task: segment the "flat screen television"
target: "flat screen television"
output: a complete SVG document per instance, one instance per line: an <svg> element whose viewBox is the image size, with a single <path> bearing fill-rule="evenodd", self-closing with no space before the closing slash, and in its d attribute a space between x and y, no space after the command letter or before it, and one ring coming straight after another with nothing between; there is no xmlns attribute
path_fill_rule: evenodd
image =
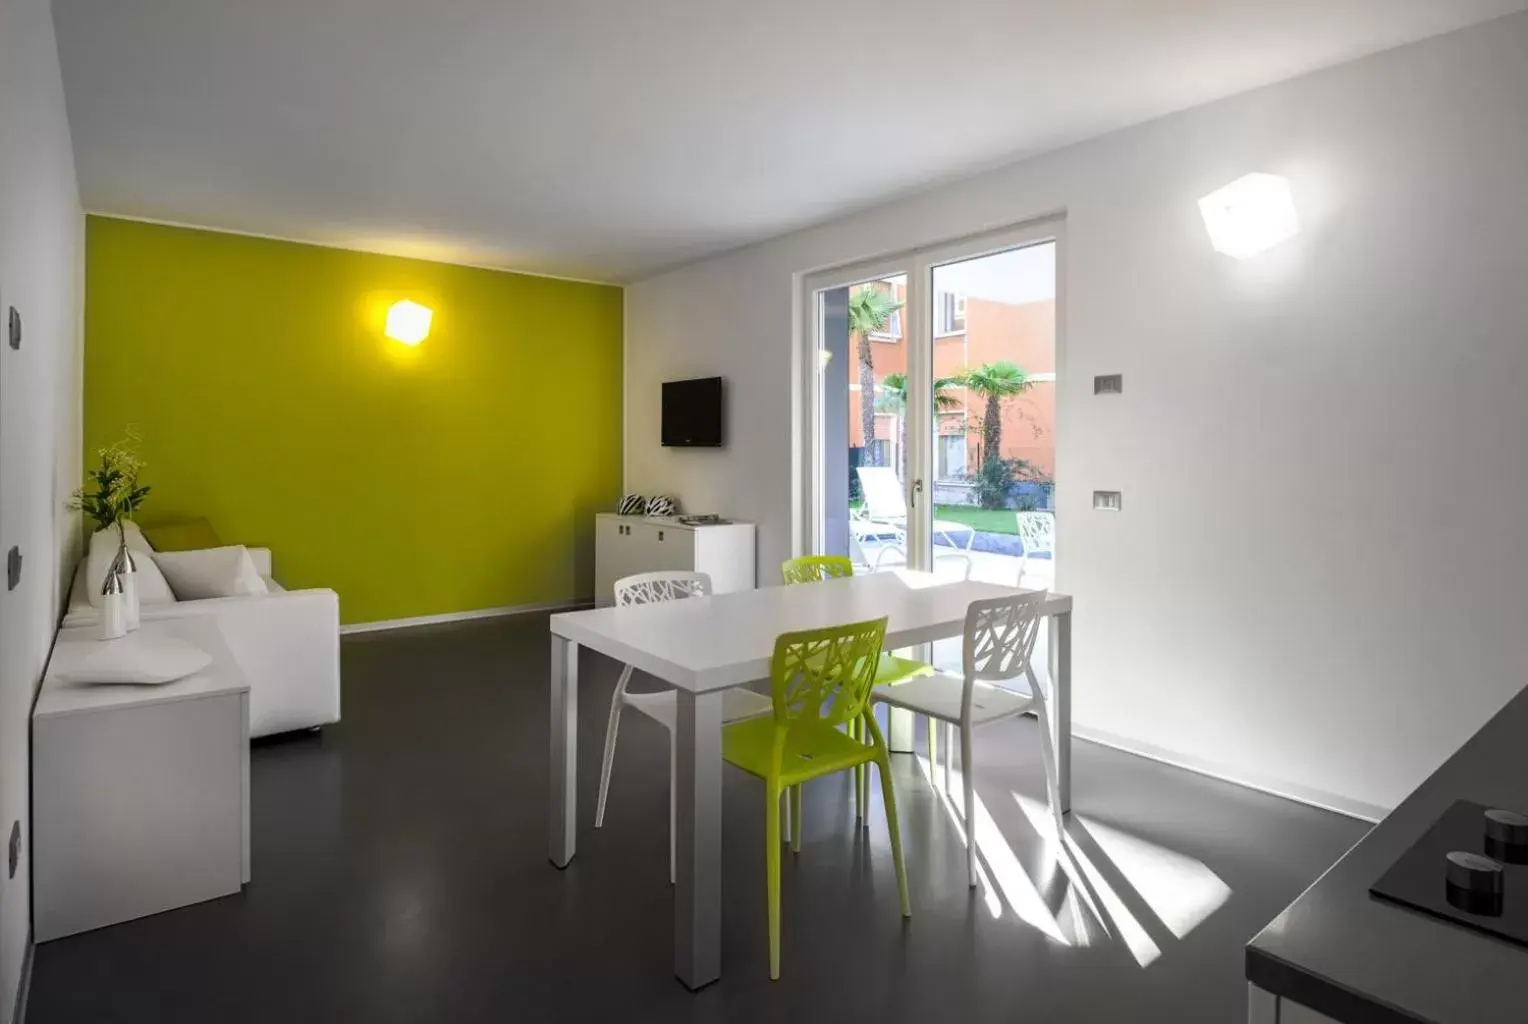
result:
<svg viewBox="0 0 1528 1024"><path fill-rule="evenodd" d="M664 382L662 386L662 407L661 444L667 447L721 447L724 443L724 390L722 377Z"/></svg>

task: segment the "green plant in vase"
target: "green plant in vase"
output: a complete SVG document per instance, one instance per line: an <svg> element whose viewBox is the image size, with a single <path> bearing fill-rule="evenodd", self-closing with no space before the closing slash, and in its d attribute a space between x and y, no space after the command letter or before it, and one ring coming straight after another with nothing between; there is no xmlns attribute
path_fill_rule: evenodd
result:
<svg viewBox="0 0 1528 1024"><path fill-rule="evenodd" d="M136 452L137 437L130 433L124 440L98 450L99 465L87 473L85 484L74 492L68 506L71 510L82 512L98 532L116 528L118 551L107 575L106 585L110 587L113 576L118 576L124 599L128 629L137 626L136 563L127 545L125 528L150 492L151 487L138 483L144 464Z"/></svg>

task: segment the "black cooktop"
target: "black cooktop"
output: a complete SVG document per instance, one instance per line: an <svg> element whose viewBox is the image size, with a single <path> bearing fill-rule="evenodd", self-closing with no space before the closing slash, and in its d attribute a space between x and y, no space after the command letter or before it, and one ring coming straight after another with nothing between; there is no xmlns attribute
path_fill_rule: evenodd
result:
<svg viewBox="0 0 1528 1024"><path fill-rule="evenodd" d="M1371 888L1370 894L1528 947L1528 817L1462 800L1455 802L1421 838L1395 862Z"/></svg>

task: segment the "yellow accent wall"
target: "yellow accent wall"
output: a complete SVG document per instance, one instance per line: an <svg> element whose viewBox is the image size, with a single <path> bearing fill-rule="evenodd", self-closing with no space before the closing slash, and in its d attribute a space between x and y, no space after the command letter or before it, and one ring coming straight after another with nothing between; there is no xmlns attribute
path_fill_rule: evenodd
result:
<svg viewBox="0 0 1528 1024"><path fill-rule="evenodd" d="M277 241L91 216L87 221L84 411L87 458L130 426L138 433L152 491L140 516L144 521L190 514L207 516L224 542L272 547L277 578L288 588L323 586L339 591L343 622L355 623L574 599L592 596L592 516L619 499L622 461L622 289ZM435 311L430 336L413 349L383 337L386 308L406 297Z"/></svg>

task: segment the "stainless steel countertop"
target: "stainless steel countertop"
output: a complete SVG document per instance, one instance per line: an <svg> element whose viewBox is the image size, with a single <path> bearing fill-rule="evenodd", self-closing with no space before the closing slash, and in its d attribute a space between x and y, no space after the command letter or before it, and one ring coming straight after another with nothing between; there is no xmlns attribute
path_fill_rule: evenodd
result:
<svg viewBox="0 0 1528 1024"><path fill-rule="evenodd" d="M1424 1021L1439 1024L1479 1024L1490 1021L1528 1021L1528 949L1370 896L1369 888L1458 798L1528 812L1528 689L1520 692L1447 762L1256 937L1246 949L1246 977L1260 987L1303 1004L1345 1024Z"/></svg>

